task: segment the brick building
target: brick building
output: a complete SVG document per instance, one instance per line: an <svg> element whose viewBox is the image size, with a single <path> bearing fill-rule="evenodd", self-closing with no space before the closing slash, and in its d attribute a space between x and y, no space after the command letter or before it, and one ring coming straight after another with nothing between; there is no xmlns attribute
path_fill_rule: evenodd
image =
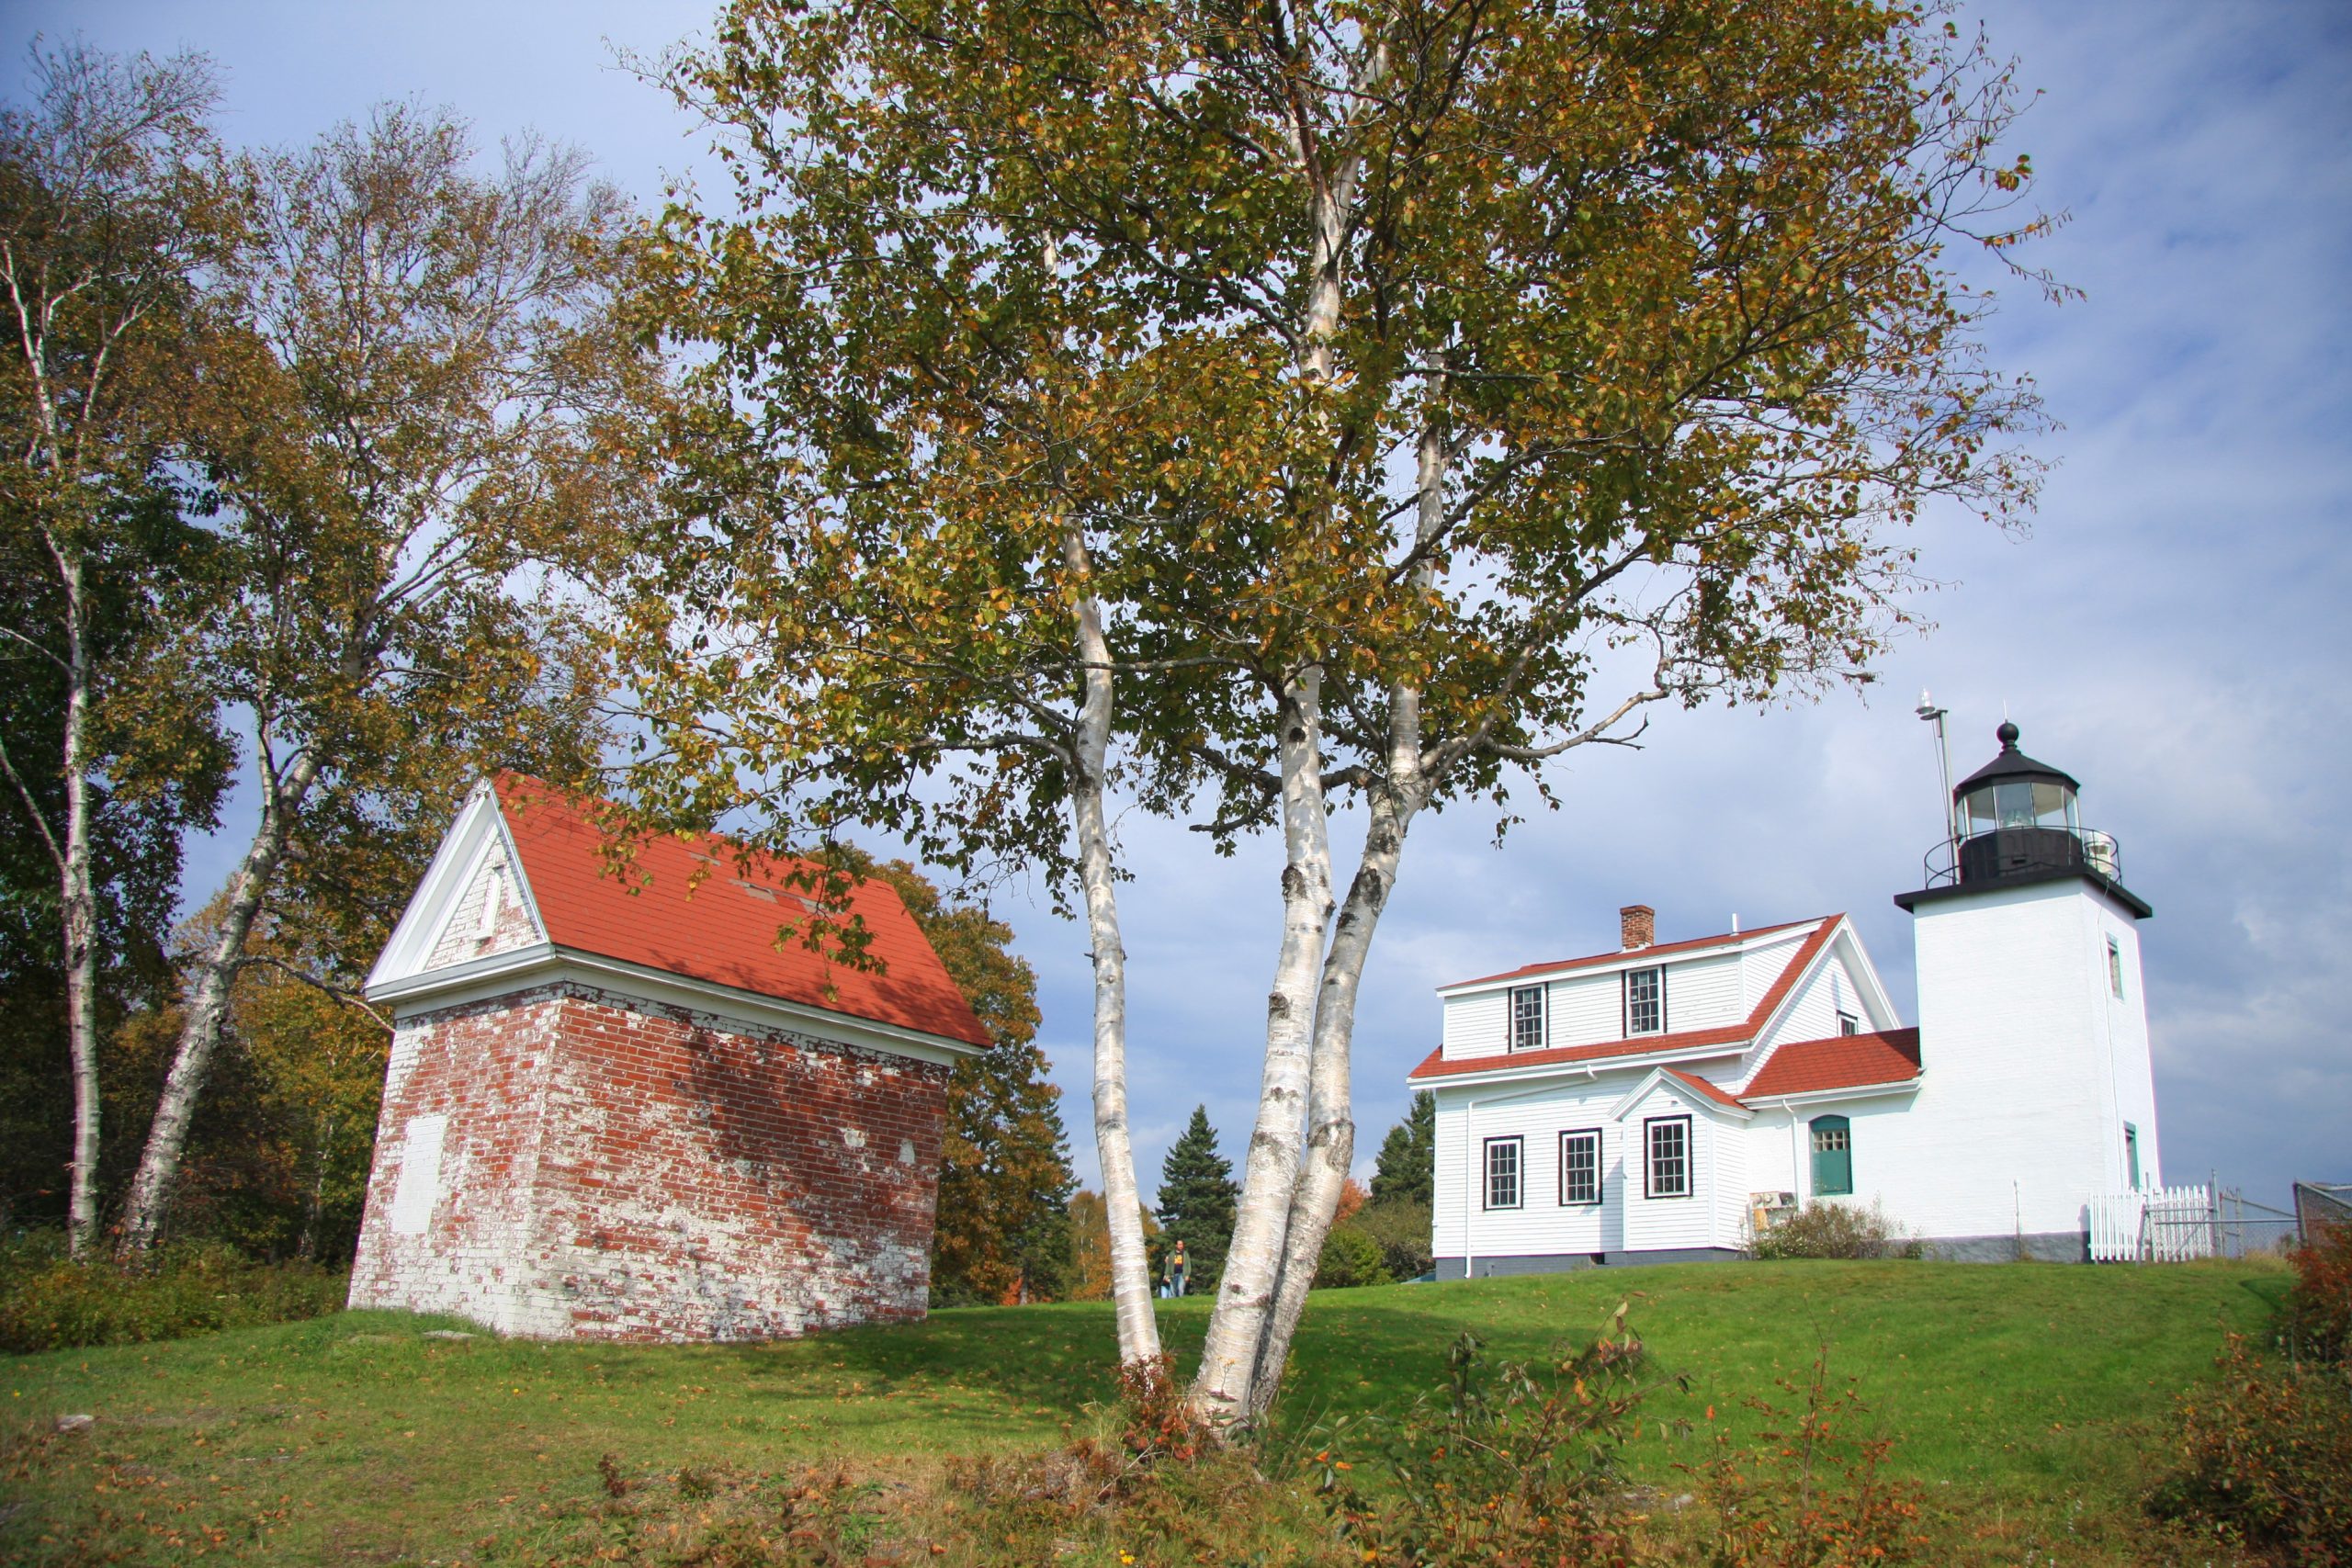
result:
<svg viewBox="0 0 2352 1568"><path fill-rule="evenodd" d="M592 809L529 779L506 775L476 787L450 830L367 985L396 1024L349 1303L458 1314L503 1332L532 1337L650 1340L744 1339L923 1315L949 1066L988 1043L983 1029L888 885L868 882L852 897L883 972L849 970L776 935L810 908L764 856L742 866L727 840L664 838L639 846L627 875L614 875Z"/></svg>

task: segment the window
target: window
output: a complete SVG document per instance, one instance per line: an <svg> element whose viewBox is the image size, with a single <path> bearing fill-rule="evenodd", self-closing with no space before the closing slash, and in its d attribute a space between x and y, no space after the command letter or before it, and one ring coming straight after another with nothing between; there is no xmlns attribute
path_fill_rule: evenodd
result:
<svg viewBox="0 0 2352 1568"><path fill-rule="evenodd" d="M2124 996L2123 970L2119 941L2112 935L2106 937L2106 949L2108 967L2111 991L2114 997L2120 998Z"/></svg>
<svg viewBox="0 0 2352 1568"><path fill-rule="evenodd" d="M1841 1011L1838 1015L1838 1032L1841 1036L1851 1036L1858 1035L1860 1032L1859 1019L1852 1013Z"/></svg>
<svg viewBox="0 0 2352 1568"><path fill-rule="evenodd" d="M1666 1013L1662 966L1626 971L1624 976L1625 1033L1630 1036L1662 1032L1665 1027Z"/></svg>
<svg viewBox="0 0 2352 1568"><path fill-rule="evenodd" d="M1596 1204L1600 1201L1600 1134L1596 1130L1564 1132L1560 1134L1560 1203L1564 1206Z"/></svg>
<svg viewBox="0 0 2352 1568"><path fill-rule="evenodd" d="M1691 1195L1690 1117L1650 1119L1644 1123L1646 1152L1645 1195L1650 1198L1680 1198Z"/></svg>
<svg viewBox="0 0 2352 1568"><path fill-rule="evenodd" d="M2124 1127L2124 1145L2128 1174L2128 1185L2131 1190L2137 1190L2141 1186L2141 1170L2136 1127L2127 1122Z"/></svg>
<svg viewBox="0 0 2352 1568"><path fill-rule="evenodd" d="M1545 1025L1544 1006L1544 987L1513 988L1510 993L1510 1049L1514 1051L1539 1049L1544 1044Z"/></svg>
<svg viewBox="0 0 2352 1568"><path fill-rule="evenodd" d="M1486 1209L1518 1209L1521 1201L1522 1139L1513 1136L1487 1139L1486 1144Z"/></svg>
<svg viewBox="0 0 2352 1568"><path fill-rule="evenodd" d="M1848 1118L1838 1115L1824 1115L1811 1122L1813 1193L1817 1196L1849 1195L1853 1192L1850 1129Z"/></svg>

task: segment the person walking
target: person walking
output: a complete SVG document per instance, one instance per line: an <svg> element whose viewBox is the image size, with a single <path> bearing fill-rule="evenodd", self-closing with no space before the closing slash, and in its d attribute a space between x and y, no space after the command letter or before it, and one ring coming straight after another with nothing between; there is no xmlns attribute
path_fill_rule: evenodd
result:
<svg viewBox="0 0 2352 1568"><path fill-rule="evenodd" d="M1166 1258L1164 1268L1164 1282L1170 1297L1182 1297L1187 1293L1188 1266L1183 1242L1179 1238Z"/></svg>

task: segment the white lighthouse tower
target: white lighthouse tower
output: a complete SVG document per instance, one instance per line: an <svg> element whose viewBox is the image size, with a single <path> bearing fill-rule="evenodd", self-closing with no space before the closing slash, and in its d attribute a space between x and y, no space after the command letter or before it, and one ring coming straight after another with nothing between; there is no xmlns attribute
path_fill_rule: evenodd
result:
<svg viewBox="0 0 2352 1568"><path fill-rule="evenodd" d="M2088 1202L2094 1196L2159 1184L2159 1144L2136 923L2154 911L2122 885L2120 852L2113 837L2081 825L2075 778L2018 751L2017 726L2001 724L1999 755L1953 789L1954 827L1945 852L1931 857L1927 886L1894 898L1914 916L1922 1070L1898 1173L1890 1171L1889 1206L1947 1258L2075 1259L2085 1257Z"/></svg>

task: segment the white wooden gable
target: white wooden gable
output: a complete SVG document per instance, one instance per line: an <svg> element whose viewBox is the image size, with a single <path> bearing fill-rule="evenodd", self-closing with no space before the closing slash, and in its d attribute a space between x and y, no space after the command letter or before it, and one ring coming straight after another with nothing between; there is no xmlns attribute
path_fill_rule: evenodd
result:
<svg viewBox="0 0 2352 1568"><path fill-rule="evenodd" d="M477 784L459 811L366 983L370 992L480 954L486 948L503 951L546 942L546 927L492 784L486 781Z"/></svg>

